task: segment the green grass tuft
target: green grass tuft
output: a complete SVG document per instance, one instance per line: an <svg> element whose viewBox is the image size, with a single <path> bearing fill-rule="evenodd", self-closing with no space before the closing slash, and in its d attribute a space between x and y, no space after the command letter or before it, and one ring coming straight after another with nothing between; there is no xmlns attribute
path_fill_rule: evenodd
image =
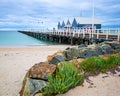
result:
<svg viewBox="0 0 120 96"><path fill-rule="evenodd" d="M54 94L58 94L63 93L68 90L68 89L77 85L77 84L81 84L83 82L84 78L84 77L74 65L73 63L69 62L64 62L57 68L56 73L55 75L50 75L48 81L49 79L49 82L46 87L45 86L42 90L42 95L45 96L50 96Z"/></svg>
<svg viewBox="0 0 120 96"><path fill-rule="evenodd" d="M91 57L86 59L81 63L79 63L81 68L86 72L90 73L101 72L105 72L106 70L114 67L120 65L120 56L110 56L106 59L104 59L100 57Z"/></svg>

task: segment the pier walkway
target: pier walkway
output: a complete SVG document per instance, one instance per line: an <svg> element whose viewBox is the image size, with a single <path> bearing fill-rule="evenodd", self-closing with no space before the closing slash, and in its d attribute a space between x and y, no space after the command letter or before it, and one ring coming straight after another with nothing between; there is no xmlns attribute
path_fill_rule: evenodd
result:
<svg viewBox="0 0 120 96"><path fill-rule="evenodd" d="M30 36L34 37L38 39L47 40L54 42L64 43L73 45L74 44L89 43L87 44L91 43L96 42L94 43L105 41L116 41L120 42L120 28L110 28L108 29L93 29L95 30L87 29L72 29L56 30L37 30L39 31L35 30L20 30L19 32L23 33Z"/></svg>

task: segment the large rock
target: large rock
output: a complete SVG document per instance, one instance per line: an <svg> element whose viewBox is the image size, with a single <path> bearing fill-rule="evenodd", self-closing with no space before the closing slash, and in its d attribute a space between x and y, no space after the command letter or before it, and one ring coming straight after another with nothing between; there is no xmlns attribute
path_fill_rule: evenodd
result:
<svg viewBox="0 0 120 96"><path fill-rule="evenodd" d="M58 56L54 56L53 59L48 63L52 64L56 64L60 62L65 61L64 57L60 55L56 55Z"/></svg>
<svg viewBox="0 0 120 96"><path fill-rule="evenodd" d="M94 56L98 56L99 54L94 50L86 48L85 50L84 50L80 53L78 58L86 58Z"/></svg>
<svg viewBox="0 0 120 96"><path fill-rule="evenodd" d="M53 65L47 63L41 62L42 63L35 64L31 69L30 67L29 73L29 77L32 78L39 78L45 80L49 79L48 78L48 74L52 74L55 70L56 69L56 65L51 64Z"/></svg>
<svg viewBox="0 0 120 96"><path fill-rule="evenodd" d="M34 94L46 85L46 80L48 80L48 76L49 74L53 74L56 68L56 65L45 63L47 62L41 62L37 64L36 64L30 68L28 72L26 74L23 81L22 88L20 94L20 96L33 96L33 94Z"/></svg>
<svg viewBox="0 0 120 96"><path fill-rule="evenodd" d="M118 44L115 42L106 42L107 45L108 43L111 47L111 48L116 50L120 50L120 44Z"/></svg>
<svg viewBox="0 0 120 96"><path fill-rule="evenodd" d="M87 45L85 44L82 44L78 45L78 48L87 47Z"/></svg>
<svg viewBox="0 0 120 96"><path fill-rule="evenodd" d="M101 47L100 46L96 46L94 50L95 50L97 54L102 55L103 53L103 51Z"/></svg>
<svg viewBox="0 0 120 96"><path fill-rule="evenodd" d="M104 42L103 43L97 44L93 44L86 47L84 44L81 45L77 48L71 48L67 50L64 51L64 54L66 58L66 60L71 60L75 58L88 58L89 57L102 55L106 54L110 54L115 53L115 49L119 49L119 45L111 43L109 44L108 44ZM116 47L114 46L116 45Z"/></svg>
<svg viewBox="0 0 120 96"><path fill-rule="evenodd" d="M68 50L66 50L63 52L66 59L67 61L68 59L68 61L73 59L74 58L78 57L81 49L79 48L71 48Z"/></svg>
<svg viewBox="0 0 120 96"><path fill-rule="evenodd" d="M46 86L46 81L40 80L35 79L27 78L26 84L24 90L23 89L23 94L19 95L22 96L33 96L44 87Z"/></svg>
<svg viewBox="0 0 120 96"><path fill-rule="evenodd" d="M114 53L114 48L113 50L109 44L102 43L104 44L102 44L98 46L102 48L102 52L103 56L105 54L110 54Z"/></svg>
<svg viewBox="0 0 120 96"><path fill-rule="evenodd" d="M47 59L49 63L55 56L59 55L62 56L63 56L63 53L61 52L57 52L52 55L48 55Z"/></svg>

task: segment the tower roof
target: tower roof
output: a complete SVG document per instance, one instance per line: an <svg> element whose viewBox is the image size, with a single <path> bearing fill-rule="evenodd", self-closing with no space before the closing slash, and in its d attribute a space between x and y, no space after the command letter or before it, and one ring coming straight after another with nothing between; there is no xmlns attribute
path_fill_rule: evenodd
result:
<svg viewBox="0 0 120 96"><path fill-rule="evenodd" d="M101 24L101 21L99 19L95 18L94 18L92 22L92 17L71 17L68 19L69 18L65 18L61 21L60 21L62 25L63 20L65 23L66 24L72 24L74 20L75 19L77 23L82 24L92 24L94 20L94 24Z"/></svg>

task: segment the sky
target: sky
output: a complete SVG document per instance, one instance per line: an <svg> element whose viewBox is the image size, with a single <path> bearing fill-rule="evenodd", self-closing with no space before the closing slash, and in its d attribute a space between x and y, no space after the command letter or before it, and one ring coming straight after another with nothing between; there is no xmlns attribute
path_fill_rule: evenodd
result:
<svg viewBox="0 0 120 96"><path fill-rule="evenodd" d="M92 17L92 0L0 0L0 29L52 29L54 26L56 29L58 21L60 21L64 18L77 17ZM120 27L120 0L94 0L94 6L95 14L95 18L101 20L102 26L116 26Z"/></svg>

